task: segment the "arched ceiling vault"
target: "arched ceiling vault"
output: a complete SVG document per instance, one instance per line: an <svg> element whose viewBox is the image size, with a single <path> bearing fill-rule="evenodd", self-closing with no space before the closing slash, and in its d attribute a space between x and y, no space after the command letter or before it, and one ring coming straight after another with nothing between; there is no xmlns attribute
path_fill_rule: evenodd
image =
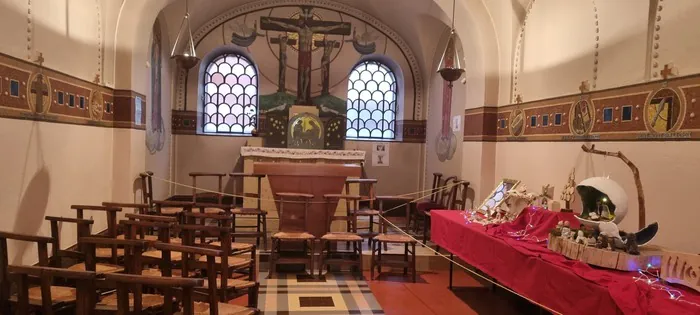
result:
<svg viewBox="0 0 700 315"><path fill-rule="evenodd" d="M419 61L422 74L428 80L434 73L433 64L437 42L442 34L427 36L421 32L426 23L442 22L445 26L449 25L452 12L452 0L385 0L381 1L369 0L336 0L341 3L363 11L375 17L390 27L405 39ZM457 0L455 26L460 37L465 55L468 79L485 80L483 89L485 103L497 101L497 80L490 80L489 77L498 76L498 44L492 19L487 8L481 0ZM162 10L185 13L185 0L123 0L115 36L115 64L118 69L132 68L130 73L119 72L115 77L118 87L126 87L144 83L136 78L147 54L149 36L144 36ZM221 13L249 1L245 0L190 0L191 23L193 31ZM174 41L180 22L181 14L175 14L179 20L167 20L170 40ZM489 82L495 82L496 86L489 87Z"/></svg>

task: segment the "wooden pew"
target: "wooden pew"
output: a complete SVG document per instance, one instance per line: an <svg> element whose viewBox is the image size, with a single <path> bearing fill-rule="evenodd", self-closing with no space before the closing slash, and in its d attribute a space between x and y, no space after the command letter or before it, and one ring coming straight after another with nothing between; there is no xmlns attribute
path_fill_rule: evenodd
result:
<svg viewBox="0 0 700 315"><path fill-rule="evenodd" d="M9 278L8 261L8 240L11 240L23 242L34 243L37 245L38 255L38 266L49 266L48 244L53 244L53 238L41 236L28 235L24 234L0 231L0 314L11 314L11 287L12 282Z"/></svg>

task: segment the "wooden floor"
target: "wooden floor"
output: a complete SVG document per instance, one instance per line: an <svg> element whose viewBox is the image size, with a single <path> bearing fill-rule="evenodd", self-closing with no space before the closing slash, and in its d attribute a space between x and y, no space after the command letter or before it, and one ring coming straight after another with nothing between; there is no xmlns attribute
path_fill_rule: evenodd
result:
<svg viewBox="0 0 700 315"><path fill-rule="evenodd" d="M414 314L429 315L458 314L462 315L477 314L540 314L539 308L518 297L498 288L491 290L490 286L485 286L464 272L455 270L454 277L454 284L455 288L452 292L448 288L449 271L428 272L420 273L416 284L399 274L383 274L378 279L370 280L370 275L368 271L364 275L375 297L387 315L410 315ZM245 305L248 297L241 297L231 302L235 304Z"/></svg>

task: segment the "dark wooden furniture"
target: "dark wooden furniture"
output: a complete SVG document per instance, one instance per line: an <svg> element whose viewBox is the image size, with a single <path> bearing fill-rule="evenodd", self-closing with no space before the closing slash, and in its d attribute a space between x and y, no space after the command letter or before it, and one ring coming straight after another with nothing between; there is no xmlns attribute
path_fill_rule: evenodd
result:
<svg viewBox="0 0 700 315"><path fill-rule="evenodd" d="M262 209L262 179L267 175L263 174L233 173L228 174L232 178L233 186L233 195L237 195L237 183L240 178L242 187L244 182L248 177L256 180L256 193L242 193L243 199L240 207L236 203L236 197L233 198L233 205L231 212L233 216L232 228L232 232L237 232L237 229L243 228L248 229L253 228L257 229L248 233L256 239L256 245L260 247L260 239L262 238L265 250L268 246L267 237L267 211ZM256 225L237 225L236 220L236 216L256 216ZM257 202L255 208L244 207L245 198L255 198Z"/></svg>
<svg viewBox="0 0 700 315"><path fill-rule="evenodd" d="M154 200L153 202L155 210L155 215L160 216L167 216L176 217L178 220L178 222L183 222L181 213L186 212L191 212L194 206L194 202L172 201Z"/></svg>
<svg viewBox="0 0 700 315"><path fill-rule="evenodd" d="M183 315L191 315L195 314L194 300L192 299L194 287L201 285L204 281L201 279L174 277L158 277L124 274L111 274L106 276L106 280L116 283L117 292L116 295L116 312L118 315L137 314L141 314L151 307L152 301L157 300L168 301L172 301L174 288L181 291ZM165 296L153 295L146 295L142 294L143 286L155 287L160 289L165 292ZM174 308L172 303L163 303L163 314L168 315L174 314Z"/></svg>
<svg viewBox="0 0 700 315"><path fill-rule="evenodd" d="M96 272L86 272L70 271L65 269L48 267L26 266L8 265L7 270L11 276L15 278L17 283L16 308L16 314L30 314L31 309L41 308L41 314L52 314L56 311L72 310L73 314L80 315L92 314L96 301L96 288L95 284ZM60 278L75 283L77 288L53 286L54 278ZM39 286L30 287L30 278L38 278Z"/></svg>
<svg viewBox="0 0 700 315"><path fill-rule="evenodd" d="M454 177L450 182L446 182L444 187L451 185L448 189L444 189L447 193L443 195L444 209L456 210L459 209L463 210L466 204L466 196L469 184L469 182L462 181ZM424 216L423 237L423 244L427 245L428 237L428 230L430 229L431 221L431 216L430 211L434 209L429 209L423 212ZM435 251L439 251L439 246L437 246Z"/></svg>
<svg viewBox="0 0 700 315"><path fill-rule="evenodd" d="M314 273L315 236L307 232L307 228L312 221L308 219L310 211L310 201L314 198L313 194L281 192L275 193L278 201L280 218L285 218L284 220L280 219L279 232L272 235L272 247L270 257L270 265L269 278L274 275L279 264L306 264L312 276ZM301 252L297 251L293 252L283 250L282 245L286 242L303 242L303 248ZM290 216L285 207L296 204L303 204L303 215ZM325 224L319 230L326 230Z"/></svg>
<svg viewBox="0 0 700 315"><path fill-rule="evenodd" d="M417 273L416 264L416 241L408 235L402 234L386 234L382 233L371 239L371 279L374 279L375 267L380 275L382 266L402 267L404 275L407 275L409 269L412 273L412 281L416 282ZM382 252L382 246L388 243L396 243L404 245L404 255L389 254ZM403 260L395 259L398 256L403 256Z"/></svg>
<svg viewBox="0 0 700 315"><path fill-rule="evenodd" d="M195 312L199 314L206 314L208 309L208 314L230 314L243 315L258 314L258 310L253 307L245 307L226 303L220 299L221 296L217 294L217 289L219 284L225 284L225 282L217 278L217 267L223 267L217 260L221 261L225 261L225 253L221 250L190 246L159 243L154 246L164 253L161 266L162 276L165 278L172 277L173 272L170 257L170 251L176 251L184 254L181 274L183 278L189 278L195 267L204 264L205 269L209 271L206 275L207 282L197 284L196 292L204 293L203 298L201 294L190 294L193 298L208 301L205 303L194 303ZM252 302L257 304L257 295ZM225 273L227 271L222 268L220 271ZM252 301L249 296L249 303ZM204 288L203 292L200 288Z"/></svg>
<svg viewBox="0 0 700 315"><path fill-rule="evenodd" d="M425 234L425 230L429 224L428 222L429 218L429 212L433 209L449 209L451 200L450 198L453 194L454 185L453 181L458 181L457 176L450 176L439 182L437 189L433 189L431 192L431 198L436 197L435 201L429 200L416 203L416 211L415 230L419 231L419 219L422 219L423 227L423 231Z"/></svg>
<svg viewBox="0 0 700 315"><path fill-rule="evenodd" d="M351 178L346 180L345 185L345 194L350 195L351 184L358 184L361 198L362 201L367 201L369 206L361 208L359 203L354 203L355 207L351 208L352 203L346 201L346 204L348 213L353 212L358 217L369 217L369 226L366 228L353 227L361 236L365 236L369 238L373 237L381 233L381 230L374 232L375 217L380 220L380 211L375 208L374 203L376 195L375 186L378 180L374 179ZM364 229L369 231L362 233L358 231ZM367 194L363 195L362 191L367 191ZM381 224L378 220L376 224Z"/></svg>
<svg viewBox="0 0 700 315"><path fill-rule="evenodd" d="M313 235L323 235L328 232L325 224L332 213L327 212L327 207L323 198L325 194L342 193L345 180L349 177L360 177L362 168L358 165L328 164L296 163L279 163L258 162L254 164L254 173L267 175L273 196L280 192L294 192L312 195L308 209L308 216L305 216L309 223L296 220L291 220L299 227ZM288 215L303 215L304 209L303 203L295 204L291 203L287 205ZM280 225L289 218L280 214ZM276 208L280 208L279 201Z"/></svg>
<svg viewBox="0 0 700 315"><path fill-rule="evenodd" d="M216 205L223 205L223 179L227 174L222 173L192 172L188 174L192 179L192 200L195 204L194 208L199 208L202 213L218 214L224 211L224 210ZM201 177L206 178L212 177L217 179L218 189L216 192L198 192L197 179Z"/></svg>
<svg viewBox="0 0 700 315"><path fill-rule="evenodd" d="M142 192L142 203L153 207L153 200L154 202L153 194L152 177L154 173L149 171L147 171L139 174L141 180Z"/></svg>
<svg viewBox="0 0 700 315"><path fill-rule="evenodd" d="M320 239L320 258L318 274L320 278L324 267L327 267L329 272L331 265L342 265L356 266L360 275L362 274L362 246L363 238L352 229L345 232L330 232L324 235ZM328 194L324 196L329 207L333 207L329 211L335 212L336 206L341 199L348 201L354 204L356 209L361 196L357 195L333 194ZM327 223L329 231L333 221L344 221L348 227L357 227L357 217L356 212L352 211L344 216L332 216ZM339 243L352 244L352 249L348 246L349 251L340 251L338 248Z"/></svg>

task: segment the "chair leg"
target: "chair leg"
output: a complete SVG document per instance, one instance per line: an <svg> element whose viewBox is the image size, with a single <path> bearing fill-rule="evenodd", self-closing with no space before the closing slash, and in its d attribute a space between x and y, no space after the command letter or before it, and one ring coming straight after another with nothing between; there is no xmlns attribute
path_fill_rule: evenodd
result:
<svg viewBox="0 0 700 315"><path fill-rule="evenodd" d="M406 276L408 272L408 261L409 263L408 256L409 253L408 248L408 243L407 243L405 244L404 245L404 261L406 264L406 265L403 269L403 275Z"/></svg>
<svg viewBox="0 0 700 315"><path fill-rule="evenodd" d="M259 249L260 243L260 237L261 227L260 223L261 219L261 215L259 214L257 215L256 228L257 235L256 240L256 245Z"/></svg>
<svg viewBox="0 0 700 315"><path fill-rule="evenodd" d="M360 278L362 278L363 270L364 270L363 265L362 247L362 243L361 241L357 241L353 243L355 244L354 245L357 249L357 253L359 261L359 272Z"/></svg>
<svg viewBox="0 0 700 315"><path fill-rule="evenodd" d="M427 245L428 233L429 220L429 216L425 215L424 217L423 236L423 242L424 246Z"/></svg>
<svg viewBox="0 0 700 315"><path fill-rule="evenodd" d="M318 277L320 278L322 275L322 271L325 264L325 256L324 256L328 242L325 240L320 240L320 251L319 262Z"/></svg>
<svg viewBox="0 0 700 315"><path fill-rule="evenodd" d="M370 280L374 280L374 272L376 263L375 258L375 248L374 241L371 239L369 240L370 244L371 255L370 268L371 266L370 275Z"/></svg>
<svg viewBox="0 0 700 315"><path fill-rule="evenodd" d="M268 278L270 278L275 274L276 268L276 263L279 247L277 246L278 242L278 240L274 238L272 240L272 247L270 255L270 262L269 273Z"/></svg>
<svg viewBox="0 0 700 315"><path fill-rule="evenodd" d="M262 217L262 225L263 241L263 245L265 250L269 249L268 248L267 229L267 225L266 214L263 214Z"/></svg>
<svg viewBox="0 0 700 315"><path fill-rule="evenodd" d="M231 216L232 220L231 233L236 233L236 215L234 214ZM236 240L235 236L232 237L232 242L235 242Z"/></svg>
<svg viewBox="0 0 700 315"><path fill-rule="evenodd" d="M313 277L314 273L314 262L315 244L315 240L313 239L309 241L310 245L309 247L310 251L309 264L310 273Z"/></svg>
<svg viewBox="0 0 700 315"><path fill-rule="evenodd" d="M412 265L413 279L413 283L417 282L416 281L417 276L416 261L416 244L414 243L412 243Z"/></svg>

